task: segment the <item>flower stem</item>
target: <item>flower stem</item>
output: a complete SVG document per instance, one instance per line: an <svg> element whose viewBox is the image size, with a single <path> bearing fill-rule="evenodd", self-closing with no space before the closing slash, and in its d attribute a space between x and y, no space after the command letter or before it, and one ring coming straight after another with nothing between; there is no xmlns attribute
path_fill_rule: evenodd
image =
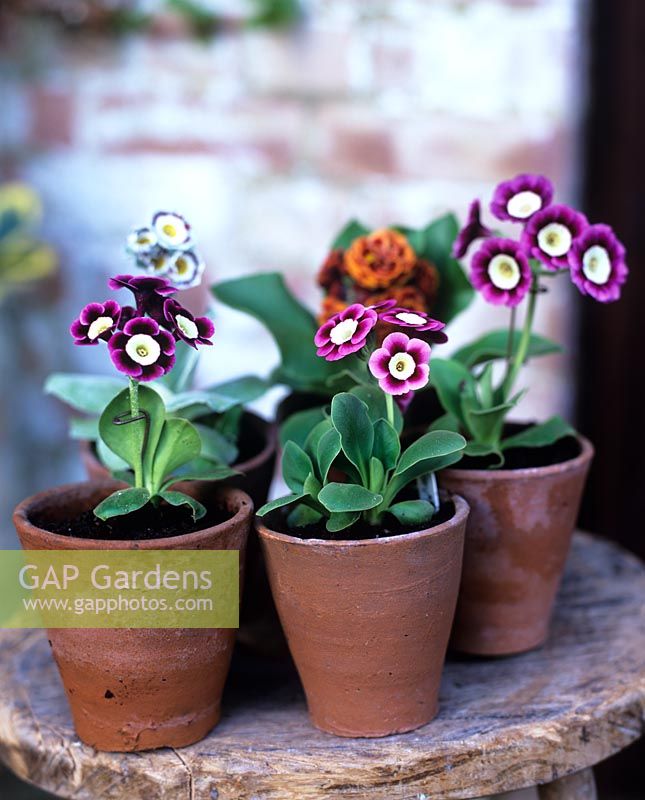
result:
<svg viewBox="0 0 645 800"><path fill-rule="evenodd" d="M137 381L130 377L129 380L129 391L130 411L131 419L138 417L140 412L139 399L139 386ZM134 465L134 486L138 488L143 488L143 442L146 439L142 439L142 449Z"/></svg>
<svg viewBox="0 0 645 800"><path fill-rule="evenodd" d="M394 399L392 395L388 393L385 393L386 400L387 420L394 428Z"/></svg>
<svg viewBox="0 0 645 800"><path fill-rule="evenodd" d="M514 359L509 363L509 367L503 385L503 397L505 401L508 399L518 375L526 359L529 347L539 290L539 276L534 276L529 296L529 300L523 328L517 351Z"/></svg>

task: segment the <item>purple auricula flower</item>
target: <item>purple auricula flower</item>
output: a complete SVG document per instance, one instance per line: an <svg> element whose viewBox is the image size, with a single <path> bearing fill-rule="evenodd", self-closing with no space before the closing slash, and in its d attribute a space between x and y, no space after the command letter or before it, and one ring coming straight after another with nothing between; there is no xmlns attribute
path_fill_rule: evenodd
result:
<svg viewBox="0 0 645 800"><path fill-rule="evenodd" d="M429 382L429 364L431 349L428 343L420 339L408 337L404 332L394 332L385 338L381 347L375 350L370 357L368 364L371 373L378 381L380 388L387 393L395 396L402 395L421 389Z"/></svg>
<svg viewBox="0 0 645 800"><path fill-rule="evenodd" d="M553 186L550 180L544 176L532 174L521 174L510 180L500 183L495 189L490 208L493 215L498 219L524 223L536 213L542 210L551 204L553 197Z"/></svg>
<svg viewBox="0 0 645 800"><path fill-rule="evenodd" d="M396 307L396 299L385 299L369 306L368 308L372 309L380 313Z"/></svg>
<svg viewBox="0 0 645 800"><path fill-rule="evenodd" d="M214 323L207 317L194 317L192 313L179 304L175 299L169 298L164 303L164 315L167 325L176 338L197 349L197 345L213 345L211 339L214 334Z"/></svg>
<svg viewBox="0 0 645 800"><path fill-rule="evenodd" d="M124 274L115 276L108 281L108 287L113 290L124 288L129 289L135 297L137 314L141 316L148 314L160 324L165 324L163 309L163 304L166 299L178 291L166 278L151 276L135 276Z"/></svg>
<svg viewBox="0 0 645 800"><path fill-rule="evenodd" d="M512 307L518 305L530 289L532 280L532 272L527 256L519 244L513 240L500 238L492 238L485 241L473 257L471 265L471 284L480 292L488 303Z"/></svg>
<svg viewBox="0 0 645 800"><path fill-rule="evenodd" d="M487 238L493 235L492 230L485 226L480 220L481 208L480 201L476 199L471 203L466 224L459 232L453 245L452 254L454 258L460 259L464 257L471 244L478 239Z"/></svg>
<svg viewBox="0 0 645 800"><path fill-rule="evenodd" d="M398 326L412 328L419 332L427 332L426 338L436 343L444 343L448 341L448 336L442 331L445 327L445 323L432 318L425 312L413 310L402 307L394 307L379 315L381 320L390 324Z"/></svg>
<svg viewBox="0 0 645 800"><path fill-rule="evenodd" d="M555 204L535 213L528 222L522 234L521 245L528 255L541 261L547 269L554 271L569 267L568 257L573 242L584 230L588 224L586 217L581 213L565 205Z"/></svg>
<svg viewBox="0 0 645 800"><path fill-rule="evenodd" d="M120 306L115 300L108 300L103 303L94 302L85 306L70 327L70 332L74 339L74 343L78 345L97 345L100 340L108 341L119 324L122 311Z"/></svg>
<svg viewBox="0 0 645 800"><path fill-rule="evenodd" d="M622 285L627 279L629 270L625 262L625 248L615 235L611 227L603 224L595 224L586 228L578 238L574 240L569 256L572 280L582 294L590 296L602 303L612 302L619 299Z"/></svg>
<svg viewBox="0 0 645 800"><path fill-rule="evenodd" d="M328 361L335 361L359 350L365 345L369 334L375 326L378 320L377 311L357 303L349 306L331 317L319 329L315 335L314 340L317 350L317 355L323 357Z"/></svg>
<svg viewBox="0 0 645 800"><path fill-rule="evenodd" d="M108 346L112 362L119 371L139 381L150 381L158 378L170 371L175 363L175 340L171 333L161 328L155 320L147 317L134 317L125 324L122 331L118 331L109 339Z"/></svg>

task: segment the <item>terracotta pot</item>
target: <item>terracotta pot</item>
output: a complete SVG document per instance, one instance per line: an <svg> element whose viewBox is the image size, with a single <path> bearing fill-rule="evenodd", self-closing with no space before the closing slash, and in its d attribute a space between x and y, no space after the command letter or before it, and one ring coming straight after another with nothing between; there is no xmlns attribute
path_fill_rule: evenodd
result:
<svg viewBox="0 0 645 800"><path fill-rule="evenodd" d="M256 520L278 613L305 691L312 723L324 731L342 736L375 737L412 730L430 721L437 714L439 685L457 596L468 507L462 498L454 496L455 514L449 521L423 531L378 539L349 541L305 540L270 530Z"/></svg>
<svg viewBox="0 0 645 800"><path fill-rule="evenodd" d="M236 633L235 629L51 629L47 634L61 675L78 735L86 743L100 750L125 751L184 746L202 739L219 720L222 691L228 671ZM121 484L105 481L71 484L40 493L23 501L15 510L13 520L24 550L201 549L240 550L241 578L244 553L253 509L250 498L238 489L220 489L217 499L232 514L229 520L216 526L180 536L137 541L109 541L61 536L35 526L29 519L37 512L45 512L53 518L64 519L94 506ZM199 498L199 491L190 491Z"/></svg>
<svg viewBox="0 0 645 800"><path fill-rule="evenodd" d="M248 441L245 448L255 453L232 467L243 474L226 480L226 485L246 492L252 499L257 509L265 503L274 473L276 454L276 439L274 426L260 417L250 412L244 412L242 426L242 436ZM88 478L92 480L105 480L110 478L109 470L98 459L92 442L82 439L79 443L81 458ZM198 482L204 490L211 488L215 491L220 484L209 482Z"/></svg>
<svg viewBox="0 0 645 800"><path fill-rule="evenodd" d="M506 470L449 469L440 473L440 484L444 489L464 496L471 508L466 534L462 580L450 647L466 653L489 656L520 653L539 646L547 639L549 623L558 587L563 573L588 471L593 455L593 448L586 439L579 437L581 451L579 456L561 463L533 468Z"/></svg>

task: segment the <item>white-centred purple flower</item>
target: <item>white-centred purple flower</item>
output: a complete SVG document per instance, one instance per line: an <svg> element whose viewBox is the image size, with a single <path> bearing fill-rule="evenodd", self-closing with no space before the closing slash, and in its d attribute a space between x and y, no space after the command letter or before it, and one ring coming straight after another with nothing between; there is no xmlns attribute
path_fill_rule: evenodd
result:
<svg viewBox="0 0 645 800"><path fill-rule="evenodd" d="M625 262L625 248L615 235L611 227L603 224L596 224L588 227L573 243L569 256L572 280L582 294L590 296L600 302L612 302L619 299L622 285L626 282L629 270Z"/></svg>
<svg viewBox="0 0 645 800"><path fill-rule="evenodd" d="M521 174L510 180L502 182L496 187L490 207L492 213L497 219L524 223L536 213L550 205L553 198L553 186L550 180L544 176L533 174Z"/></svg>
<svg viewBox="0 0 645 800"><path fill-rule="evenodd" d="M381 347L376 349L371 355L368 364L371 373L378 381L380 388L386 393L396 396L421 389L429 382L429 364L431 352L430 344L420 339L412 338L401 332L395 332L385 338Z"/></svg>

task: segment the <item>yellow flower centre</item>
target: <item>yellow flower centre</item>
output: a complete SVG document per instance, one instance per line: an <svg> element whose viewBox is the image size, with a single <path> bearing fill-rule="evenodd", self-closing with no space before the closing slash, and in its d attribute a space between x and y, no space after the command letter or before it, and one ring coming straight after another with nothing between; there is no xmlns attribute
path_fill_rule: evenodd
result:
<svg viewBox="0 0 645 800"><path fill-rule="evenodd" d="M611 260L606 249L599 245L593 245L584 253L583 260L583 272L587 279L598 285L604 285L608 280L611 273Z"/></svg>
<svg viewBox="0 0 645 800"><path fill-rule="evenodd" d="M176 315L175 320L178 327L187 338L194 339L198 337L198 329L195 322L182 315Z"/></svg>
<svg viewBox="0 0 645 800"><path fill-rule="evenodd" d="M94 340L107 330L109 330L114 324L114 320L108 316L99 317L90 324L87 335L90 340Z"/></svg>
<svg viewBox="0 0 645 800"><path fill-rule="evenodd" d="M559 257L568 253L572 243L572 235L569 229L565 225L555 222L547 225L539 231L537 238L540 249L548 255L554 257Z"/></svg>
<svg viewBox="0 0 645 800"><path fill-rule="evenodd" d="M161 351L160 345L149 334L135 334L130 338L126 344L125 349L127 353L134 362L144 366L154 364L159 358Z"/></svg>
<svg viewBox="0 0 645 800"><path fill-rule="evenodd" d="M190 267L189 263L187 259L183 257L178 257L175 263L175 269L179 275L183 275L188 271Z"/></svg>
<svg viewBox="0 0 645 800"><path fill-rule="evenodd" d="M176 226L170 223L167 223L162 226L162 230L168 237L174 238L177 234Z"/></svg>
<svg viewBox="0 0 645 800"><path fill-rule="evenodd" d="M515 288L520 281L521 273L519 265L516 259L507 254L498 254L491 259L488 268L488 274L494 286L502 290L510 290Z"/></svg>
<svg viewBox="0 0 645 800"><path fill-rule="evenodd" d="M412 376L416 368L416 363L413 357L407 353L398 353L391 358L388 364L388 370L392 376L400 380L406 380Z"/></svg>
<svg viewBox="0 0 645 800"><path fill-rule="evenodd" d="M352 338L358 327L358 322L353 319L348 319L337 323L330 333L330 338L333 344L337 345L341 345L350 341Z"/></svg>

